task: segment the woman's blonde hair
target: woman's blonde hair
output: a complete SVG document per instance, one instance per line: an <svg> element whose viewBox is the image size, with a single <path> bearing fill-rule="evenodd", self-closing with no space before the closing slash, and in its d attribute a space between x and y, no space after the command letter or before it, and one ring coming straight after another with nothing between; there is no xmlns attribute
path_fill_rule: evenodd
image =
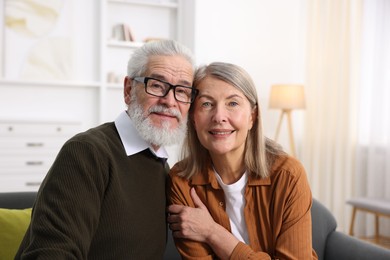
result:
<svg viewBox="0 0 390 260"><path fill-rule="evenodd" d="M245 70L238 66L233 64L220 62L215 62L210 64L199 67L196 71L193 85L196 89L201 81L208 77L219 79L231 85L241 91L246 97L250 103L251 107L256 113L256 117L252 128L249 132L246 142L245 147L244 163L248 172L262 178L268 178L271 165L275 155L284 153L280 145L264 136L263 132L261 116L256 88L253 81L250 76ZM189 113L189 119L187 124L188 128L182 151L181 176L189 179L195 174L203 170L207 167L207 163L211 160L208 152L201 144L198 138L192 121L194 109L192 104Z"/></svg>

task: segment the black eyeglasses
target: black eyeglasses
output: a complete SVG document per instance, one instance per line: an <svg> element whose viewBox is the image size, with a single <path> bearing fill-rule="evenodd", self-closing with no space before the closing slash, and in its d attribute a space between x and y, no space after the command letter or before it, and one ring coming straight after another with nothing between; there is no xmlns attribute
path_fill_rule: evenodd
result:
<svg viewBox="0 0 390 260"><path fill-rule="evenodd" d="M175 99L180 102L185 103L192 103L194 100L198 92L198 90L194 88L178 85L173 85L167 82L161 81L161 80L149 77L135 77L134 80L141 83L144 83L145 88L145 92L151 95L158 97L164 97L168 94L171 89L173 89Z"/></svg>

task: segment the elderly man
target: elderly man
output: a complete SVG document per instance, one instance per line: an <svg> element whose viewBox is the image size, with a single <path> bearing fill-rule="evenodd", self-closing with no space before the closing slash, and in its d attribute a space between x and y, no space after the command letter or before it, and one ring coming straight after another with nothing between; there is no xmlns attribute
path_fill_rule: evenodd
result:
<svg viewBox="0 0 390 260"><path fill-rule="evenodd" d="M129 109L122 112L114 122L106 123L79 134L65 143L48 173L40 188L33 210L31 222L15 259L162 259L166 242L166 201L165 192L166 170L165 163L167 153L163 146L172 144L182 140L185 135L188 110L196 95L196 90L192 86L195 65L191 53L188 49L174 41L166 40L147 43L135 51L128 63L128 72L124 82L124 99Z"/></svg>

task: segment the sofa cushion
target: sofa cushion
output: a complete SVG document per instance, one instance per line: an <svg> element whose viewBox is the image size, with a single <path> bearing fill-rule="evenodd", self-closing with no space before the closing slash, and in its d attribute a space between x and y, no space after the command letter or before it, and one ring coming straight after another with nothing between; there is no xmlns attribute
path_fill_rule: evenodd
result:
<svg viewBox="0 0 390 260"><path fill-rule="evenodd" d="M30 222L32 208L22 209L8 209L0 208L0 259L13 259L17 251L27 229Z"/></svg>

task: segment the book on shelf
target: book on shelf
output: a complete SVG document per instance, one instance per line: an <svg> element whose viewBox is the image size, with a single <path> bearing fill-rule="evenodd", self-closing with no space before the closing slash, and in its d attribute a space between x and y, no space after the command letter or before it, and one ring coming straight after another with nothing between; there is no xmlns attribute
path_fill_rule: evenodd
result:
<svg viewBox="0 0 390 260"><path fill-rule="evenodd" d="M133 34L131 30L130 26L124 23L123 25L122 23L123 29L123 30L125 41L135 41Z"/></svg>
<svg viewBox="0 0 390 260"><path fill-rule="evenodd" d="M122 24L118 24L113 27L112 36L113 39L120 41L129 41L133 42L135 41L134 36L131 29L129 25L124 23L120 23Z"/></svg>

